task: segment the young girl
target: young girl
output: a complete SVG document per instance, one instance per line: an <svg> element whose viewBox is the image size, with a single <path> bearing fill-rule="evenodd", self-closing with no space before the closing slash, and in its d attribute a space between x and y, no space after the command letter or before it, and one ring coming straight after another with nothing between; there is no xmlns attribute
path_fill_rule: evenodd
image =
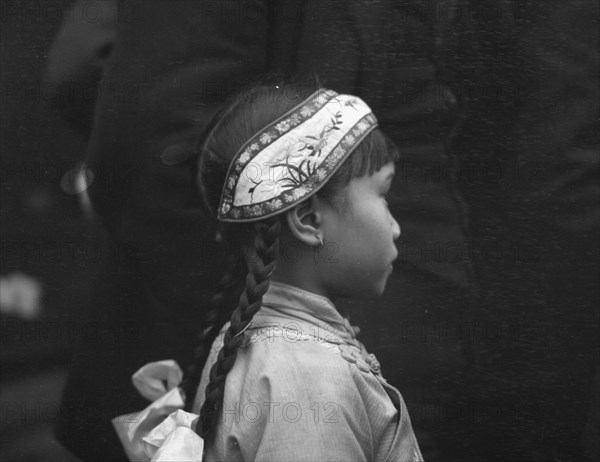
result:
<svg viewBox="0 0 600 462"><path fill-rule="evenodd" d="M201 375L199 368L203 358L201 347L181 386L196 415L178 410L157 426L165 415L183 405L177 386L180 371L170 362L155 363L139 370L133 381L148 398L161 397L128 425L123 415L115 424L132 458L159 460L295 461L352 460L410 461L422 459L402 397L381 375L379 364L356 338L358 331L336 309L334 302L341 297L367 298L382 295L397 253L394 243L401 230L387 208L386 195L392 183L397 149L376 127L378 123L368 106L359 98L322 89L311 93L290 92L290 87L259 87L235 99L215 116L201 140L197 185L208 206L223 225L217 239L232 257L231 270L222 280L224 287L209 318L217 327L229 294L236 293L236 274L245 273L239 299L230 319L218 336L214 327L203 331L203 344L213 344ZM172 391L164 394L161 378Z"/></svg>

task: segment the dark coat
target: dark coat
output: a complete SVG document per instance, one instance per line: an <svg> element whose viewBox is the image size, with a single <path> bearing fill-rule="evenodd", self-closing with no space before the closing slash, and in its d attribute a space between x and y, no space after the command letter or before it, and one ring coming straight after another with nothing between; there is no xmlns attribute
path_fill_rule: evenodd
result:
<svg viewBox="0 0 600 462"><path fill-rule="evenodd" d="M592 394L592 380L598 365L600 226L600 166L598 126L600 111L598 2L583 0L571 2L545 1L473 2L472 26L462 45L462 90L469 98L469 115L456 143L463 165L478 173L458 183L469 206L472 237L488 253L479 253L473 263L482 296L477 322L490 327L490 335L479 344L482 369L476 374L479 402L486 404L488 417L482 412L478 422L488 449L481 460L576 461L598 459L598 441L588 436L598 432L598 381ZM587 421L593 429L582 442L582 433Z"/></svg>

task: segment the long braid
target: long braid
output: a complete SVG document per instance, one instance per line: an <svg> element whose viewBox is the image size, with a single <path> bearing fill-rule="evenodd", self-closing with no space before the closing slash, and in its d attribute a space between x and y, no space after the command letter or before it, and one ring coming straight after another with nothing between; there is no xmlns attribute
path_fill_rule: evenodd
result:
<svg viewBox="0 0 600 462"><path fill-rule="evenodd" d="M254 242L245 254L248 270L245 289L242 293L237 307L231 317L231 324L224 336L224 347L220 350L217 360L210 370L210 379L205 392L206 399L202 407L196 428L196 432L207 441L214 435L223 402L226 377L234 365L239 347L242 345L244 332L261 306L263 297L269 286L270 276L276 266L281 226L279 217L255 224L255 237Z"/></svg>
<svg viewBox="0 0 600 462"><path fill-rule="evenodd" d="M228 241L217 239L224 249L224 253L229 255L226 262L226 271L219 281L220 290L213 295L210 301L210 308L206 315L203 323L205 327L197 336L192 359L185 372L180 388L184 392L186 409L191 410L205 363L208 358L212 344L218 335L221 327L229 315L229 307L233 305L233 301L239 294L238 285L242 285L243 281L238 274L241 260L236 252L228 252ZM193 166L192 182L198 188L206 210L212 215L216 215L212 209L204 181L198 181L202 175L208 173L207 164L214 153L210 146L214 141L214 135L227 118L241 102L235 101L230 105L219 111L205 128L198 145L199 159ZM223 228L217 234L223 237Z"/></svg>
<svg viewBox="0 0 600 462"><path fill-rule="evenodd" d="M198 334L192 360L186 369L183 381L180 386L184 392L187 410L191 410L204 365L209 355L211 346L218 334L221 327L229 316L234 304L235 296L239 297L243 280L241 276L241 267L238 254L234 252L228 252L228 246L227 242L222 242L226 255L226 271L219 281L220 290L214 294L210 301L210 309L206 315L204 325L208 327Z"/></svg>

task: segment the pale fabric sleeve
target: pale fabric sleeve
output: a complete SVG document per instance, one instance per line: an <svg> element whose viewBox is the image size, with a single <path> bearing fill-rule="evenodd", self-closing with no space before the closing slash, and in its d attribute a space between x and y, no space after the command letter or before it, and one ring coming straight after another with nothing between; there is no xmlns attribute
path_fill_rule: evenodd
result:
<svg viewBox="0 0 600 462"><path fill-rule="evenodd" d="M221 425L214 446L207 459L241 460L248 461L323 461L330 460L361 461L374 460L374 442L377 438L373 433L368 413L348 363L328 347L311 340L295 342L282 338L269 338L240 350L235 366L227 378Z"/></svg>

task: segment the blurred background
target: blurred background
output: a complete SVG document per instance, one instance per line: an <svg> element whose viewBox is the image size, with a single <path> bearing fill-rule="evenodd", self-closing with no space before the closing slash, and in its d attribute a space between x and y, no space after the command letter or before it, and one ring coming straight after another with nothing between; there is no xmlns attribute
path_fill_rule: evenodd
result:
<svg viewBox="0 0 600 462"><path fill-rule="evenodd" d="M502 402L504 389L510 403L524 408L521 428L505 416L504 426L533 453L542 445L529 444L528 434L539 434L549 448L555 441L552 430L540 429L538 423L554 421L536 409L528 411L526 407L540 391L546 373L550 386L560 385L560 401L548 401L547 408L561 414L564 427L588 422L583 438L576 434L573 440L583 439L590 460L598 460L596 429L598 425L597 392L588 402L588 368L594 371L597 391L598 371L587 364L597 352L598 298L598 188L597 123L581 109L598 94L597 82L591 82L590 75L597 75L598 37L588 22L591 1L571 2L572 21L557 1L533 11L535 29L527 18L515 18L520 29L508 21L479 22L471 17L472 35L464 34L463 57L469 65L458 66L467 88L507 89L512 91L470 96L470 114L456 143L466 161L476 166L523 165L525 178L507 178L493 174L458 184L469 208L473 241L484 248L516 248L527 255L501 260L479 256L474 262L482 299L480 317L487 323L535 327L532 333L522 332L523 341L516 349L512 343L480 347L482 356L489 361L479 388L490 393L485 402ZM73 124L66 123L54 107L60 96L58 87L43 82L50 49L73 0L1 0L0 97L1 206L0 211L0 461L77 461L56 442L51 429L64 411L60 399L76 337L92 344L118 332L102 330L98 323L78 321L81 312L92 303L92 288L106 259L116 259L99 228L84 217L74 173L83 157L86 143ZM508 4L536 6L536 2L482 1L508 9ZM567 415L574 388L580 396L580 408ZM556 453L542 460L571 460ZM547 396L557 397L554 387ZM92 90L75 86L74 91ZM505 438L499 430L496 439Z"/></svg>
<svg viewBox="0 0 600 462"><path fill-rule="evenodd" d="M89 302L91 282L95 276L102 252L101 239L95 227L84 220L72 187L73 179L72 170L83 156L84 142L51 107L57 89L43 85L43 73L49 49L60 26L69 1L29 2L2 2L1 7L1 93L0 114L1 190L0 314L1 364L0 391L0 459L4 461L64 461L77 460L56 442L50 430L61 412L60 399L75 336L85 327L90 338L99 334L93 325L83 326L75 321L78 311ZM15 7L23 8L15 14Z"/></svg>

